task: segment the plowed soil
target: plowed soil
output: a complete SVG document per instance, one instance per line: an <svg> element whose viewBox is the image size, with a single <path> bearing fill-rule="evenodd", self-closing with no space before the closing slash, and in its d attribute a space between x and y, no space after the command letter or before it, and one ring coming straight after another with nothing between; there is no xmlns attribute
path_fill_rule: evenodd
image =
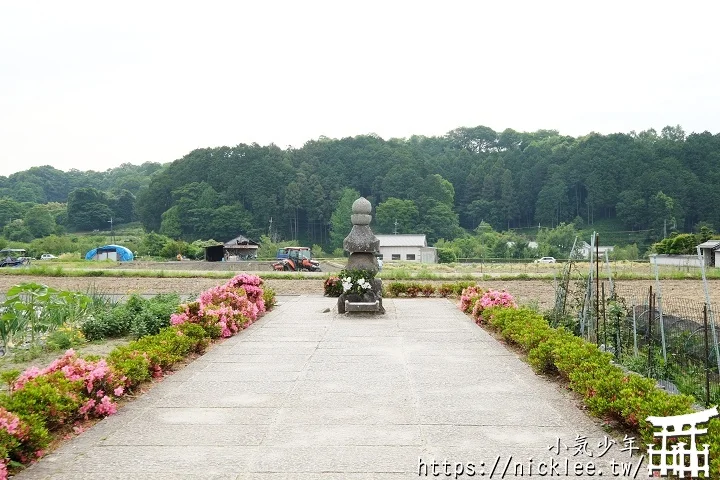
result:
<svg viewBox="0 0 720 480"><path fill-rule="evenodd" d="M83 277L54 277L14 276L0 276L0 292L4 292L13 285L24 282L39 282L58 289L91 293L118 295L127 295L135 293L149 295L164 293L177 293L183 296L195 295L211 287L224 283L223 279L197 278L153 278L139 277L135 278ZM553 304L555 296L553 282L538 280L515 280L511 281L480 281L484 288L504 289L514 295L521 304L536 302L541 309L550 308ZM663 297L700 302L704 302L704 294L701 280L666 280L661 282ZM267 279L266 284L275 290L278 295L323 294L323 279L293 280ZM654 282L641 280L617 282L621 290L631 290L637 292L647 292L650 286L655 287ZM720 303L720 281L710 281L710 296L713 303ZM420 283L431 283L437 285L445 282L435 281L420 281Z"/></svg>

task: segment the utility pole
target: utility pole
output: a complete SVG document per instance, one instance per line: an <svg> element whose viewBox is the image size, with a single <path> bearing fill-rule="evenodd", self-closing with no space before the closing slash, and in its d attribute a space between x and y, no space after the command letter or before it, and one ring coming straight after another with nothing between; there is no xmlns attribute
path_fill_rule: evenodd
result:
<svg viewBox="0 0 720 480"><path fill-rule="evenodd" d="M397 229L398 223L397 219L395 219L394 226L394 234L397 234Z"/></svg>
<svg viewBox="0 0 720 480"><path fill-rule="evenodd" d="M269 221L269 236L271 240L272 238L272 225L273 221L272 216Z"/></svg>
<svg viewBox="0 0 720 480"><path fill-rule="evenodd" d="M114 245L115 242L113 230L113 220L112 216L108 222L109 224L110 222L111 236L111 241Z"/></svg>

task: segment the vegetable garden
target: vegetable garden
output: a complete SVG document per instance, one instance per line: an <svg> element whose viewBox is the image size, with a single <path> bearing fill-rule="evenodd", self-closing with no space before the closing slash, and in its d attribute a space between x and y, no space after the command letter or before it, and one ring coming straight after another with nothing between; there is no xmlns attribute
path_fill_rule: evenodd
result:
<svg viewBox="0 0 720 480"><path fill-rule="evenodd" d="M19 469L42 455L54 439L83 431L87 422L116 413L120 401L137 391L145 383L161 376L176 364L193 355L201 354L213 341L234 335L253 322L275 303L273 290L263 287L261 278L241 273L223 284L203 292L195 301L180 306L178 295L162 295L147 299L134 294L124 304L112 304L97 296L61 291L36 283L21 284L11 288L1 306L0 335L6 355L71 347L90 341L118 337L133 338L127 344L117 347L105 359L95 356L81 357L71 348L45 368L32 367L24 371L6 370L0 376L7 388L0 396L0 479L7 478L8 470Z"/></svg>

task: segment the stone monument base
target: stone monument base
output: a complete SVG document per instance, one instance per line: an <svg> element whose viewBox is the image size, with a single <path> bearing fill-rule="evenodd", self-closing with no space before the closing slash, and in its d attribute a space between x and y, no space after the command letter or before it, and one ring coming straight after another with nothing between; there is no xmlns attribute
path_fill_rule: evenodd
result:
<svg viewBox="0 0 720 480"><path fill-rule="evenodd" d="M352 312L367 312L384 314L385 310L382 304L382 296L377 294L373 291L369 291L366 293L361 295L355 294L348 294L344 293L339 296L337 305L338 313L342 314ZM375 281L373 281L373 287L375 287ZM377 283L381 283L378 279Z"/></svg>

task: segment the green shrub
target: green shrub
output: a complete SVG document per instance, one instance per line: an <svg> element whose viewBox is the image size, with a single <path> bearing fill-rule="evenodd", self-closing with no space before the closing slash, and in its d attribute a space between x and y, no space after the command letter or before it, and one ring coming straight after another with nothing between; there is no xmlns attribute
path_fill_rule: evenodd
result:
<svg viewBox="0 0 720 480"><path fill-rule="evenodd" d="M442 297L445 298L453 294L454 290L454 285L452 284L444 283L437 289L437 293Z"/></svg>
<svg viewBox="0 0 720 480"><path fill-rule="evenodd" d="M392 297L398 297L402 294L405 294L407 290L407 284L400 282L391 282L386 288L387 293Z"/></svg>
<svg viewBox="0 0 720 480"><path fill-rule="evenodd" d="M2 459L8 459L18 462L25 462L38 456L38 452L40 452L50 444L51 437L41 418L37 415L22 415L12 412L20 421L15 435L11 435L5 428L0 429L0 453Z"/></svg>
<svg viewBox="0 0 720 480"><path fill-rule="evenodd" d="M451 249L443 248L437 248L438 258L438 263L453 263L457 261L457 256L455 251Z"/></svg>
<svg viewBox="0 0 720 480"><path fill-rule="evenodd" d="M80 330L72 328L61 327L61 328L54 331L49 334L46 339L46 344L49 350L65 350L86 343L84 336Z"/></svg>
<svg viewBox="0 0 720 480"><path fill-rule="evenodd" d="M84 384L80 381L71 381L65 378L63 372L59 371L46 375L42 375L30 380L19 390L13 392L8 396L0 397L0 403L8 410L22 417L29 417L36 416L51 430L56 429L74 419L83 401L81 394Z"/></svg>
<svg viewBox="0 0 720 480"><path fill-rule="evenodd" d="M109 311L101 311L97 312L92 316L87 318L81 326L82 332L89 341L101 340L107 338L114 338L124 336L129 333L132 318L122 306L118 306Z"/></svg>
<svg viewBox="0 0 720 480"><path fill-rule="evenodd" d="M263 289L263 300L265 305L266 311L272 310L276 304L276 294L274 290L264 284Z"/></svg>
<svg viewBox="0 0 720 480"><path fill-rule="evenodd" d="M422 288L420 284L416 283L411 283L406 285L405 292L407 296L412 298L417 297L417 295L421 292Z"/></svg>
<svg viewBox="0 0 720 480"><path fill-rule="evenodd" d="M111 352L107 360L112 367L122 375L126 377L131 388L151 379L151 363L148 357L144 353L127 345L118 347Z"/></svg>
<svg viewBox="0 0 720 480"><path fill-rule="evenodd" d="M475 285L477 283L474 281L466 281L462 282L456 282L453 286L453 290L452 294L455 296L461 296L463 290L468 287Z"/></svg>
<svg viewBox="0 0 720 480"><path fill-rule="evenodd" d="M180 297L176 294L162 294L149 299L145 299L137 295L133 295L128 301L126 306L131 312L130 333L137 338L149 335L157 334L161 329L170 325L170 316L177 308L180 303Z"/></svg>
<svg viewBox="0 0 720 480"><path fill-rule="evenodd" d="M134 293L124 304L118 304L108 311L101 311L86 320L81 327L84 335L89 340L100 340L106 338L113 338L125 336L131 334L137 338L158 333L160 329L169 325L170 317L180 303L180 297L176 294L161 294L150 299L146 299Z"/></svg>
<svg viewBox="0 0 720 480"><path fill-rule="evenodd" d="M644 443L653 443L653 425L644 420L649 416L670 416L692 412L693 398L686 395L672 395L656 387L655 381L636 374L627 374L611 362L612 355L602 351L595 345L585 341L563 328L552 328L542 316L528 309L517 309L493 308L486 311L487 322L490 327L500 332L505 339L519 346L527 352L530 363L537 371L559 373L569 381L570 388L581 395L590 412L597 416L614 419L624 427L637 432ZM708 438L710 444L720 448L720 432L712 432L712 426ZM711 455L711 476L716 477L720 466L720 462ZM710 423L720 429L720 423Z"/></svg>
<svg viewBox="0 0 720 480"><path fill-rule="evenodd" d="M178 326L167 327L160 330L158 334L146 336L131 342L127 345L116 348L108 357L108 363L128 378L131 387L148 380L153 376L158 376L191 353L203 353L209 344L210 338L203 326L191 323L185 323Z"/></svg>
<svg viewBox="0 0 720 480"><path fill-rule="evenodd" d="M431 284L426 284L421 286L421 292L424 297L428 297L432 296L435 292L435 287Z"/></svg>
<svg viewBox="0 0 720 480"><path fill-rule="evenodd" d="M194 342L192 350L193 353L201 354L205 352L210 343L210 338L203 327L194 323L186 322L175 327L175 328Z"/></svg>

